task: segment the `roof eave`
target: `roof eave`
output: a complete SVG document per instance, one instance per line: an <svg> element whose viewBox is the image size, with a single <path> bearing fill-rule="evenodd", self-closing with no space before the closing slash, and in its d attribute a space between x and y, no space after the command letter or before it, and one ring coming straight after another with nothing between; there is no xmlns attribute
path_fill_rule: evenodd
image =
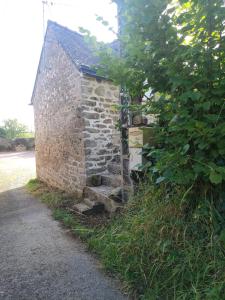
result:
<svg viewBox="0 0 225 300"><path fill-rule="evenodd" d="M79 70L82 74L87 75L91 77L93 77L97 79L98 80L104 80L111 81L110 79L105 76L101 76L97 74L96 70L93 69L89 67L84 65L80 65Z"/></svg>

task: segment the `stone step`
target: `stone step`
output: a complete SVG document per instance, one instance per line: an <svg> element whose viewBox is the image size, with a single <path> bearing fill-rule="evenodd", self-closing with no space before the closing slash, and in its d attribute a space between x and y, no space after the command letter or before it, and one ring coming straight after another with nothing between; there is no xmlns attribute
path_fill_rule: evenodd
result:
<svg viewBox="0 0 225 300"><path fill-rule="evenodd" d="M83 200L83 204L84 202L87 206L91 207L95 206L96 202L91 200L88 198L84 198Z"/></svg>
<svg viewBox="0 0 225 300"><path fill-rule="evenodd" d="M105 209L104 204L102 203L91 200L88 198L84 198L83 202L88 206L93 208L94 213L99 213L104 211Z"/></svg>
<svg viewBox="0 0 225 300"><path fill-rule="evenodd" d="M84 203L78 203L74 205L72 209L74 209L72 210L80 214L88 215L92 214L92 207L89 206Z"/></svg>
<svg viewBox="0 0 225 300"><path fill-rule="evenodd" d="M102 181L101 179L102 185L104 185L114 187L120 187L122 183L122 179L120 175L116 175L108 173L104 174L101 174Z"/></svg>
<svg viewBox="0 0 225 300"><path fill-rule="evenodd" d="M79 214L90 215L103 212L105 208L104 205L104 204L98 202L92 201L87 198L86 198L83 200L84 201L73 206L73 210L79 213Z"/></svg>
<svg viewBox="0 0 225 300"><path fill-rule="evenodd" d="M97 187L85 187L84 192L85 198L87 198L91 200L92 201L98 202L104 204L105 210L111 213L113 213L115 212L119 209L123 207L123 204L117 202L111 198L110 197L114 189L114 188L104 185Z"/></svg>
<svg viewBox="0 0 225 300"><path fill-rule="evenodd" d="M121 164L119 164L114 162L110 162L107 167L108 168L108 172L112 174L121 175Z"/></svg>

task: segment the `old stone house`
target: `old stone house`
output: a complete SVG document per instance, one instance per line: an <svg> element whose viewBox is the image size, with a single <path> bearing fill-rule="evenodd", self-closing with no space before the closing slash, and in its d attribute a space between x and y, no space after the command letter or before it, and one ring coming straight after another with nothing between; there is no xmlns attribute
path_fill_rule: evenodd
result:
<svg viewBox="0 0 225 300"><path fill-rule="evenodd" d="M115 126L119 116L112 106L119 103L119 88L110 81L97 76L93 68L98 62L91 49L84 40L83 36L49 20L47 28L32 97L32 103L34 108L35 124L35 135L37 177L48 184L59 188L80 197L89 198L88 201L103 200L104 204L109 211L115 210L116 206L109 196L111 189L120 185L120 136ZM96 184L92 184L95 177Z"/></svg>

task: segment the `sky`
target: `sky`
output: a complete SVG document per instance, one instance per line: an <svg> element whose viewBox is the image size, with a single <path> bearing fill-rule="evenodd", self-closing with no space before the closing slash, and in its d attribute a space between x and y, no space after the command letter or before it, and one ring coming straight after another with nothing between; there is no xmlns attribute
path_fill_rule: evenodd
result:
<svg viewBox="0 0 225 300"><path fill-rule="evenodd" d="M110 42L116 37L96 20L96 15L103 16L110 24L113 28L117 29L116 10L116 5L109 0L54 0L46 1L43 19L43 7L42 0L0 0L0 39L1 37L0 49L0 126L4 120L10 118L16 118L21 122L27 125L30 131L34 129L33 120L33 108L29 105L32 93L42 45L44 33L46 26L47 20L50 19L73 30L79 30L79 27L86 28L101 41Z"/></svg>

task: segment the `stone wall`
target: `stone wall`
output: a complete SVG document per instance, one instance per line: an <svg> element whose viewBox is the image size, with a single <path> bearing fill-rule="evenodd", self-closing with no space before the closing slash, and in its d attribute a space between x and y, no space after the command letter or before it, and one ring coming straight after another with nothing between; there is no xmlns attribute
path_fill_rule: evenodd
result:
<svg viewBox="0 0 225 300"><path fill-rule="evenodd" d="M24 148L25 152L27 150L34 150L35 144L35 139L33 138L16 138L12 140L13 150L20 151L22 151ZM19 150L20 149L22 150Z"/></svg>
<svg viewBox="0 0 225 300"><path fill-rule="evenodd" d="M107 164L120 154L120 136L119 132L115 127L119 117L119 113L114 106L119 104L119 88L115 86L112 82L85 76L82 76L81 82L82 102L82 109L85 126L84 131L84 140L86 160L85 163L87 175L103 172L107 169Z"/></svg>
<svg viewBox="0 0 225 300"><path fill-rule="evenodd" d="M0 138L0 152L5 152L14 150L13 149L12 140L1 137Z"/></svg>
<svg viewBox="0 0 225 300"><path fill-rule="evenodd" d="M49 30L45 41L46 46L43 52L35 89L33 99L35 119L36 145L36 166L38 178L51 185L71 193L75 193L78 197L82 195L84 185L86 181L84 144L83 137L83 121L81 109L80 110L81 96L80 74L79 72L54 37L53 33Z"/></svg>
<svg viewBox="0 0 225 300"><path fill-rule="evenodd" d="M119 133L115 128L119 113L113 108L113 104L119 104L119 89L109 81L103 80L98 80L94 77L83 75L77 68L67 55L54 37L54 33L49 30L46 38L45 45L37 77L33 96L33 100L35 119L35 129L36 135L35 139L36 149L36 166L38 178L51 185L59 188L68 192L76 194L78 197L82 196L84 186L89 175L104 172L107 168L107 163L115 158L119 153L120 144L119 137Z"/></svg>
<svg viewBox="0 0 225 300"><path fill-rule="evenodd" d="M0 137L0 152L17 151L15 152L24 151L34 150L34 138L21 138L9 139Z"/></svg>

